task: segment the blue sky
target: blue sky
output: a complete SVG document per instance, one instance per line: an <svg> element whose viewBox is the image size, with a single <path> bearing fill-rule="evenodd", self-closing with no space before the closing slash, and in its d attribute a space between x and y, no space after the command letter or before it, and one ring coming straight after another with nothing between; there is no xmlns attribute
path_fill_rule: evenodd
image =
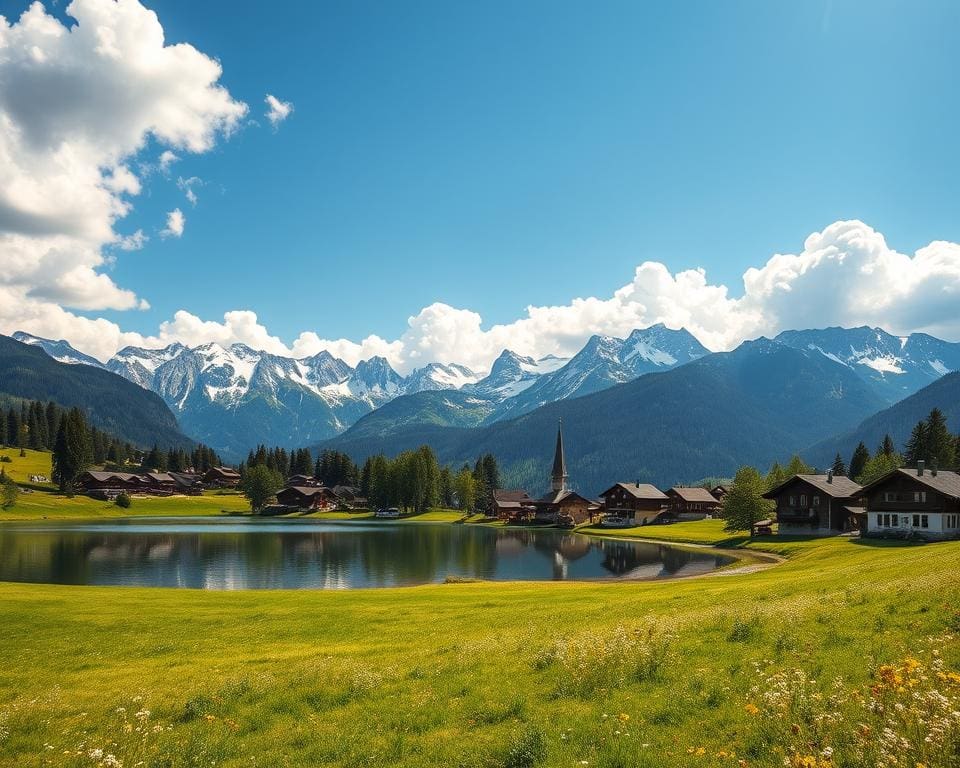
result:
<svg viewBox="0 0 960 768"><path fill-rule="evenodd" d="M908 255L934 240L960 240L957 76L960 5L952 2L432 2L327 2L288 4L152 2L169 43L187 42L223 65L222 83L260 125L246 125L205 153L183 156L167 178L153 173L115 231L126 234L142 227L151 240L138 252L120 254L107 270L114 282L150 301L149 311L87 310L136 332L149 334L180 308L214 321L231 309L252 308L266 327L287 342L308 329L327 339L400 336L409 316L435 301L473 310L489 324L512 322L530 305L561 305L578 296L610 297L646 259L662 262L671 273L702 266L709 281L742 294L742 273L778 252L799 253L806 236L842 219L860 219L885 234L889 246ZM265 92L294 103L294 113L273 131L262 116ZM182 238L159 238L165 213L178 206L187 217ZM200 177L195 208L177 187L176 177ZM3 2L3 14L14 21L27 3ZM152 141L138 161L153 159L163 147ZM47 7L65 21L63 7Z"/></svg>

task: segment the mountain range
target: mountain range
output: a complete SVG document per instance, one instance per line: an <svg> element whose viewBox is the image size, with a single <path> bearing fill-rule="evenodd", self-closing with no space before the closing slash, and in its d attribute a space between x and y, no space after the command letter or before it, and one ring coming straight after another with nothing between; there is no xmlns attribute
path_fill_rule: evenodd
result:
<svg viewBox="0 0 960 768"><path fill-rule="evenodd" d="M126 346L104 364L73 349L65 340L53 341L21 332L13 334L18 341L40 347L58 361L100 366L160 395L176 415L183 430L229 458L238 459L255 444L308 445L342 433L362 417L397 399L441 391L458 392L472 396L450 399L424 397L413 401L449 411L441 421L458 426L495 421L526 413L547 402L574 397L627 381L646 372L672 367L708 353L686 330L670 330L661 325L633 332L626 340L597 335L572 359L549 356L536 361L505 350L484 378L463 365L431 363L401 377L382 356L359 362L355 368L325 351L311 357L295 359L258 351L240 343L226 347L212 343L190 348L177 343L158 350Z"/></svg>
<svg viewBox="0 0 960 768"><path fill-rule="evenodd" d="M749 341L732 353L711 353L687 331L658 325L632 331L625 339L595 335L571 359L548 356L537 360L505 349L484 376L462 365L432 363L402 376L382 356L351 366L327 352L299 359L270 354L242 345L205 344L192 349L177 343L162 349L125 348L103 364L68 345L19 332L13 336L65 362L104 368L158 394L173 411L183 431L236 461L257 443L297 446L321 444L345 448L359 457L374 451L394 452L416 440L445 448L440 454L458 460L476 455L476 449L458 448L459 442L510 432L499 424L531 424L522 417L554 412L552 407L605 407L604 393L614 400L634 391L637 399L619 402L625 425L650 412L673 413L677 423L639 421L645 430L630 439L668 444L689 428L702 435L710 431L709 415L690 400L685 387L723 414L727 406L709 393L710 381L727 371L717 361L734 360L760 380L739 379L730 396L745 419L752 409L769 420L764 431L781 441L777 457L854 428L860 421L960 368L960 345L920 333L902 337L872 327L785 331L772 340ZM584 426L613 445L624 431L614 420ZM661 473L667 473L662 461L625 451L623 461ZM823 399L829 395L829 420L814 412L799 398ZM669 374L667 381L683 382L675 392L646 389L656 377ZM703 449L716 465L703 462L704 474L716 474L728 465L722 455ZM726 433L725 440L744 449L743 458L765 455ZM760 348L767 351L756 360L779 360L777 372L750 362ZM806 413L812 424L801 420L784 433L792 412ZM675 479L696 480L695 461ZM672 410L674 402L684 403L689 410ZM794 377L782 378L782 369L794 371ZM505 457L512 448L502 445Z"/></svg>

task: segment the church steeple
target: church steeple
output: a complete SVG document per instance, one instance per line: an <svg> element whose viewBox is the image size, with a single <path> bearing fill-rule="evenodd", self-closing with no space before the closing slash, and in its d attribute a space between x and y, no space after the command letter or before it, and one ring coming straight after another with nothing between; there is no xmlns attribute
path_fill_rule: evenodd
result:
<svg viewBox="0 0 960 768"><path fill-rule="evenodd" d="M553 465L551 481L551 490L557 492L567 490L567 481L568 477L566 469L565 459L563 446L562 425L562 419L558 423L558 428L555 455Z"/></svg>

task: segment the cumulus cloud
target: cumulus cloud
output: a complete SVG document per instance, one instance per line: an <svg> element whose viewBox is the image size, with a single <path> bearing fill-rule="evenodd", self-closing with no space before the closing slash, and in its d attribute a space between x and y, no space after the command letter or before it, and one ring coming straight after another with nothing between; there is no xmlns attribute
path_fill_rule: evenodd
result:
<svg viewBox="0 0 960 768"><path fill-rule="evenodd" d="M180 208L177 208L167 213L166 227L161 232L162 237L181 237L184 231L185 223L185 217Z"/></svg>
<svg viewBox="0 0 960 768"><path fill-rule="evenodd" d="M115 234L114 225L128 213L143 184L129 166L151 138L165 148L158 161L163 171L179 158L175 152L203 152L212 148L218 136L232 133L248 111L219 84L220 64L188 44L165 45L163 30L155 14L133 0L75 0L66 8L77 24L67 27L35 2L13 23L0 15L0 249L5 261L0 280L5 300L0 306L0 325L7 327L18 318L34 317L47 324L64 320L62 306L87 310L144 308L148 304L117 284L102 270L110 265L104 249L135 250L147 241L141 230L126 236ZM104 338L123 336L118 330Z"/></svg>
<svg viewBox="0 0 960 768"><path fill-rule="evenodd" d="M226 345L237 342L277 354L307 357L325 350L353 365L375 355L385 356L401 373L433 361L461 363L483 371L505 347L533 357L574 354L593 333L625 337L631 330L662 322L672 328L685 327L712 350L730 349L744 339L773 334L787 328L872 325L900 334L922 331L960 340L960 245L936 240L910 256L891 249L880 233L860 221L839 221L808 237L797 254L773 254L764 264L745 271L741 295L733 297L726 286L710 283L703 268L672 272L660 262L648 261L637 266L631 281L603 297L576 298L564 305L531 307L516 321L484 328L480 313L435 302L408 319L405 330L393 341L372 335L359 341L325 338L314 331L304 331L289 345L266 328L251 310L228 311L221 322L204 319L182 310L149 337L126 333L111 322L76 317L56 307L45 306L15 324L0 317L0 329L10 333L19 326L41 335L70 339L81 350L105 360L121 345L135 343L155 348L176 341L189 345L214 342ZM136 297L119 294L110 299L117 307L135 305ZM75 274L73 280L93 279L90 274Z"/></svg>
<svg viewBox="0 0 960 768"><path fill-rule="evenodd" d="M278 99L271 94L267 94L264 101L267 105L267 109L265 115L273 127L276 128L293 112L293 104L290 102L285 102Z"/></svg>

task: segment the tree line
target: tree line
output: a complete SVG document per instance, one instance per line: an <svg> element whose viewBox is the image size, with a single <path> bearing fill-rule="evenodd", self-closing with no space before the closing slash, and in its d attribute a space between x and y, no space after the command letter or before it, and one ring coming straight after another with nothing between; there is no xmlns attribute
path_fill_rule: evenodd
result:
<svg viewBox="0 0 960 768"><path fill-rule="evenodd" d="M494 491L500 487L500 474L496 458L491 454L485 454L478 458L472 468L466 463L458 469L440 465L434 452L429 446L424 445L417 449L402 452L392 459L381 454L369 457L360 471L360 489L373 508L395 507L419 513L436 506L459 509L471 513L479 512L486 513L492 509Z"/></svg>
<svg viewBox="0 0 960 768"><path fill-rule="evenodd" d="M92 466L102 466L113 471L185 471L190 468L201 473L214 466L220 466L220 458L210 447L200 444L188 451L182 448L163 450L156 446L146 451L117 438L90 424L80 408L66 409L52 401L23 401L17 406L11 406L4 412L0 411L0 444L24 449L52 451L52 480L57 483L62 493L72 492L77 477Z"/></svg>

